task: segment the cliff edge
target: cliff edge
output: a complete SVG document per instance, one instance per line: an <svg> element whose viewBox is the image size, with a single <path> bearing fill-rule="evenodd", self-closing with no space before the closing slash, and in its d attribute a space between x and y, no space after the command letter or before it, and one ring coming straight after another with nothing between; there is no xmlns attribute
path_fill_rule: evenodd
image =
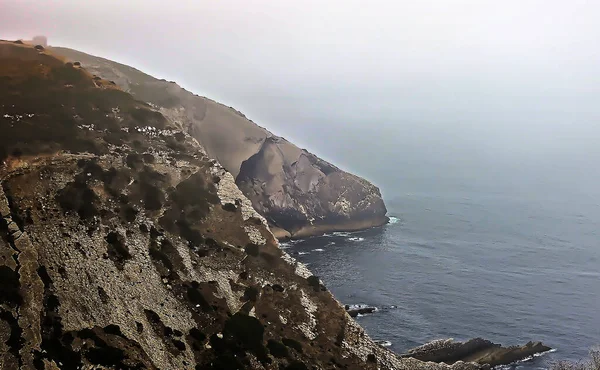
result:
<svg viewBox="0 0 600 370"><path fill-rule="evenodd" d="M90 72L114 83L137 98L150 104L167 117L181 124L184 129L200 143L210 157L217 159L234 177L237 185L250 200L257 211L265 217L277 237L302 237L321 234L330 231L354 231L382 225L388 221L386 208L378 188L364 179L346 172L262 128L234 109L187 91L173 82L157 79L131 67L70 49L53 46L52 50L74 62L79 62Z"/></svg>
<svg viewBox="0 0 600 370"><path fill-rule="evenodd" d="M175 121L77 65L55 57L45 49L0 40L0 285L0 369L309 369L448 369L448 366L400 358L373 342L311 272L280 249L264 218L255 212L250 201L237 188L233 176L205 154L203 148ZM476 369L474 364L456 363L453 369Z"/></svg>

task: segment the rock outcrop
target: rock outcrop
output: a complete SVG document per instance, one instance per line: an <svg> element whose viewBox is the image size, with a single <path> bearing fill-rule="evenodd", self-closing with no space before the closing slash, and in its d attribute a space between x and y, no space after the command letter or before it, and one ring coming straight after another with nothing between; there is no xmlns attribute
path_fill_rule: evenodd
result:
<svg viewBox="0 0 600 370"><path fill-rule="evenodd" d="M299 369L318 368L443 370L449 366L399 358L372 341L314 275L279 248L263 217L259 215L235 184L234 177L211 158L181 124L84 70L30 46L0 41L0 291L0 369ZM452 369L476 369L477 365L459 362Z"/></svg>
<svg viewBox="0 0 600 370"><path fill-rule="evenodd" d="M124 90L157 108L164 115L181 124L205 149L209 156L218 160L234 177L241 190L251 201L257 211L267 219L277 237L303 237L331 231L352 231L387 224L386 209L378 188L364 179L348 173L262 128L234 109L188 92L174 83L154 78L128 66L69 49L53 47L53 51L62 55L72 61L80 61L87 70L105 79L113 81Z"/></svg>
<svg viewBox="0 0 600 370"><path fill-rule="evenodd" d="M348 314L352 317L356 317L359 315L363 315L373 313L379 310L375 307L364 305L345 305L345 309Z"/></svg>
<svg viewBox="0 0 600 370"><path fill-rule="evenodd" d="M400 357L413 358L423 361L427 361L439 363L453 364L458 361L473 362L492 367L500 365L506 365L529 358L534 355L546 352L552 349L544 345L540 342L530 342L522 346L501 347L502 346L480 338L476 338L465 342L458 342L451 339L433 341L422 346L412 349Z"/></svg>

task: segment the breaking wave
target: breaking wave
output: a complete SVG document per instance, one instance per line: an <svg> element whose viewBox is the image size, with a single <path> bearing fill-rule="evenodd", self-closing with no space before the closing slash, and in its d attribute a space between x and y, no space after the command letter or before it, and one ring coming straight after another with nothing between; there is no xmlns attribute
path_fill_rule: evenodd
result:
<svg viewBox="0 0 600 370"><path fill-rule="evenodd" d="M351 237L346 240L350 241L364 241L364 238L362 237Z"/></svg>

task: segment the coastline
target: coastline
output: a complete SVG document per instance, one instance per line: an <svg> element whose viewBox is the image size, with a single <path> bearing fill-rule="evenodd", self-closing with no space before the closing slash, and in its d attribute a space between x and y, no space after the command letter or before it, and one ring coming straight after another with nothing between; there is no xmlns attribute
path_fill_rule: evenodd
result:
<svg viewBox="0 0 600 370"><path fill-rule="evenodd" d="M350 232L366 230L371 228L385 225L389 223L390 219L388 216L378 217L379 218L358 221L354 220L350 220L346 222L325 224L310 225L304 226L297 230L292 232L272 225L269 226L273 234L277 240L281 241L293 239L303 239L315 236L320 236L327 233L334 232Z"/></svg>

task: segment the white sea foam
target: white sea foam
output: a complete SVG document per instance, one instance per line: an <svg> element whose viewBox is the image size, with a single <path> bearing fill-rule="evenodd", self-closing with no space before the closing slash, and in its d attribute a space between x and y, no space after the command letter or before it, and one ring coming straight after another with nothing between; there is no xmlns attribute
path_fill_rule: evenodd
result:
<svg viewBox="0 0 600 370"><path fill-rule="evenodd" d="M543 356L547 354L556 352L558 350L556 349L552 349L545 352L536 353L521 360L512 363L507 365L498 366L493 369L502 370L510 369L514 368L514 365L517 364L524 363L533 360L534 358Z"/></svg>
<svg viewBox="0 0 600 370"><path fill-rule="evenodd" d="M316 249L312 250L314 251L319 252L324 252L324 249L318 248Z"/></svg>
<svg viewBox="0 0 600 370"><path fill-rule="evenodd" d="M350 241L364 241L364 238L360 237L351 237L346 240Z"/></svg>
<svg viewBox="0 0 600 370"><path fill-rule="evenodd" d="M298 255L306 255L310 253L311 252L298 252Z"/></svg>
<svg viewBox="0 0 600 370"><path fill-rule="evenodd" d="M343 237L348 236L351 234L348 232L334 232L330 235L335 236L341 236Z"/></svg>
<svg viewBox="0 0 600 370"><path fill-rule="evenodd" d="M391 226L391 224L395 224L399 222L400 220L399 218L392 216L389 217L389 222L388 222Z"/></svg>
<svg viewBox="0 0 600 370"><path fill-rule="evenodd" d="M383 347L389 347L393 344L389 341L385 340L376 340L375 342L379 345Z"/></svg>

